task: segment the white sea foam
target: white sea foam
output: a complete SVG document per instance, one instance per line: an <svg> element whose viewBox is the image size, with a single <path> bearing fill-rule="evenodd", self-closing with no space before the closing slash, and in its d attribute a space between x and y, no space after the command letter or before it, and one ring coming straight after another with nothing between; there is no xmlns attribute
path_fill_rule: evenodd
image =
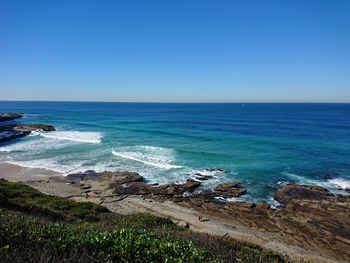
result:
<svg viewBox="0 0 350 263"><path fill-rule="evenodd" d="M320 186L326 188L332 192L336 194L347 194L346 191L342 191L350 189L350 180L347 180L343 178L339 178L329 179L326 181L320 180L310 179L294 174L285 172L284 175L287 175L293 181L295 181L300 184L311 185L315 185Z"/></svg>
<svg viewBox="0 0 350 263"><path fill-rule="evenodd" d="M182 166L171 164L175 159L174 154L172 149L162 148L163 147L145 146L135 146L133 147L125 147L118 150L119 151L113 150L112 153L114 155L126 159L142 163L151 166L166 170L172 169L181 168Z"/></svg>
<svg viewBox="0 0 350 263"><path fill-rule="evenodd" d="M49 132L35 132L34 135L39 135L48 138L62 140L67 140L76 142L89 143L97 144L100 143L103 136L101 133L97 132L91 132L71 131L53 131Z"/></svg>
<svg viewBox="0 0 350 263"><path fill-rule="evenodd" d="M37 154L45 151L49 149L58 149L70 146L72 143L71 141L59 140L55 140L48 138L37 138L39 139L34 139L22 141L17 143L2 147L0 147L0 152L11 152L15 151L29 153L27 154L33 153Z"/></svg>
<svg viewBox="0 0 350 263"><path fill-rule="evenodd" d="M329 179L328 181L329 183L337 188L344 190L349 190L350 188L350 180L347 180L343 178L335 178L333 179Z"/></svg>
<svg viewBox="0 0 350 263"><path fill-rule="evenodd" d="M320 185L325 182L318 180L309 179L299 175L287 172L283 172L283 175L286 176L292 180L290 181L295 181L296 183L308 185ZM277 182L282 185L285 183L283 182Z"/></svg>
<svg viewBox="0 0 350 263"><path fill-rule="evenodd" d="M225 173L224 171L213 169L214 170L204 169L200 169L196 170L192 170L192 173L196 176L210 176L216 179L222 177Z"/></svg>

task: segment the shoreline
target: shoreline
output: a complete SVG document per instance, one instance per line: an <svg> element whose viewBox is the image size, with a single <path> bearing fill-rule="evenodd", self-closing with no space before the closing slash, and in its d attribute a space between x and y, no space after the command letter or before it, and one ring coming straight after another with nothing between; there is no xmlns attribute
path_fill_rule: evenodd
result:
<svg viewBox="0 0 350 263"><path fill-rule="evenodd" d="M53 176L63 176L63 174L57 172L49 169L31 168L18 165L7 162L0 162L0 178L3 178L10 181L14 181L18 182L19 181L26 182L39 179L42 180L47 179Z"/></svg>
<svg viewBox="0 0 350 263"><path fill-rule="evenodd" d="M117 213L126 214L141 212L142 213L150 213L159 216L171 218L175 222L182 225L189 225L191 230L215 235L224 236L254 244L287 255L292 259L301 259L312 260L316 262L345 262L336 260L334 256L330 256L321 249L316 249L312 247L303 248L303 244L293 241L293 234L288 237L283 237L279 232L269 231L260 227L256 218L251 219L250 212L246 214L242 209L243 222L247 220L248 224L243 223L228 214L222 213L216 213L223 208L213 206L203 210L203 206L199 207L193 206L189 200L178 203L165 199L147 196L137 195L131 195L121 196L117 198L102 198L96 195L92 194L90 189L86 190L82 190L81 185L69 182L66 177L59 173L45 169L29 168L7 163L0 163L0 177L10 181L21 181L38 190L46 194L55 195L79 201L88 201L100 204ZM92 187L92 192L100 187L103 183L99 181L90 180L89 182ZM237 206L239 209L247 207L247 203L233 202L233 206ZM267 210L263 213L265 213L275 213Z"/></svg>

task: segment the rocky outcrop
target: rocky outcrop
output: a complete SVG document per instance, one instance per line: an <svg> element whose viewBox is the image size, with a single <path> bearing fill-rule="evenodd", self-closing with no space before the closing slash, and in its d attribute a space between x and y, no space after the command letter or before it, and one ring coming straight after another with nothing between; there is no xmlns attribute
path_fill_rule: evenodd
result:
<svg viewBox="0 0 350 263"><path fill-rule="evenodd" d="M185 183L181 184L167 184L161 185L147 184L138 180L136 181L134 180L130 182L120 183L118 181L111 184L111 186L113 189L113 193L116 194L136 195L161 196L169 199L173 199L173 201L181 201L182 197L185 192L191 192L200 186L201 183L197 181L189 179Z"/></svg>
<svg viewBox="0 0 350 263"><path fill-rule="evenodd" d="M0 142L4 142L24 137L30 134L30 132L23 132L7 131L0 131Z"/></svg>
<svg viewBox="0 0 350 263"><path fill-rule="evenodd" d="M242 202L219 202L213 198L213 192L209 191L204 191L197 195L189 196L185 197L180 204L193 209L204 215L210 215L232 221L233 224L239 224L249 228L272 233L286 242L287 244L301 246L311 250L324 251L329 255L345 262L350 262L350 197L340 195L336 196L331 193L326 189L318 186L311 186L290 184L285 186L278 190L275 196L276 201L280 202L282 206L277 209L273 209L267 204L258 204ZM226 186L221 186L216 188L222 190L226 189Z"/></svg>
<svg viewBox="0 0 350 263"><path fill-rule="evenodd" d="M196 199L196 202L203 203L213 202L216 203L227 203L227 202L226 198L239 197L246 193L247 191L246 189L242 188L241 187L239 183L235 182L230 182L232 183L223 183L218 185L213 189L215 190L204 190L199 192L195 194L190 197L192 200Z"/></svg>
<svg viewBox="0 0 350 263"><path fill-rule="evenodd" d="M13 120L18 119L23 117L23 115L18 113L0 113L0 122L10 121Z"/></svg>
<svg viewBox="0 0 350 263"><path fill-rule="evenodd" d="M24 125L12 124L10 125L4 125L0 126L0 142L4 142L8 141L27 136L28 135L33 131L39 130L46 131L54 131L55 129L52 125L38 124L28 124ZM22 118L22 114L12 113L4 113L0 114L0 122L5 121L21 118Z"/></svg>
<svg viewBox="0 0 350 263"><path fill-rule="evenodd" d="M154 187L154 186L150 188L150 190L151 194L155 195L174 196L181 195L181 196L186 192L192 192L201 185L201 183L197 181L190 179L188 179L185 183L179 184L167 184L159 186Z"/></svg>
<svg viewBox="0 0 350 263"><path fill-rule="evenodd" d="M318 186L302 185L293 184L289 184L276 191L274 198L277 201L281 204L284 205L288 204L288 202L294 199L304 199L321 201L322 200L326 200L333 196L328 190L322 187Z"/></svg>
<svg viewBox="0 0 350 263"><path fill-rule="evenodd" d="M234 226L239 225L246 227L253 231L257 230L265 232L273 236L275 241L280 240L292 246L301 246L307 249L318 251L324 251L335 258L346 262L350 261L350 198L345 196L335 196L322 187L312 186L287 185L278 190L275 197L282 205L277 209L273 209L267 204L262 203L234 202L228 202L219 198L241 194L243 190L237 182L219 184L213 191L208 190L199 192L195 191L202 183L190 179L181 184L167 184L163 185L147 184L142 176L136 173L124 172L110 172L96 173L92 171L88 172L66 176L66 179L76 183L81 189L81 195L90 198L96 202L108 206L113 206L113 203L121 201L130 195L139 195L154 202L158 201L169 200L177 203L181 206L186 207L205 217L216 217Z"/></svg>
<svg viewBox="0 0 350 263"><path fill-rule="evenodd" d="M212 173L214 172L214 174L217 173L223 173L224 171L224 169L220 168L207 168L209 169L205 169L204 172L199 172L195 173L195 179L200 181L204 181L216 178Z"/></svg>
<svg viewBox="0 0 350 263"><path fill-rule="evenodd" d="M237 182L233 182L231 183L224 183L217 185L214 189L216 193L224 197L238 197L246 193L247 190L243 188L241 188L240 184Z"/></svg>
<svg viewBox="0 0 350 263"><path fill-rule="evenodd" d="M45 131L55 131L55 129L52 125L38 124L30 124L26 125L17 125L12 128L14 129L12 130L25 132L30 131L34 131L38 130Z"/></svg>
<svg viewBox="0 0 350 263"><path fill-rule="evenodd" d="M213 201L218 197L235 197L240 196L246 192L246 189L241 188L240 183L229 183L219 184L214 191L207 190L194 193L195 190L201 186L201 182L189 178L186 182L178 184L173 183L160 185L156 184L149 184L145 182L143 177L136 173L128 172L103 172L99 173L92 171L87 171L83 173L71 174L66 177L70 182L79 183L84 187L87 183L90 185L95 184L97 191L105 191L106 189L110 189L113 195L139 195L153 197L153 196L162 197L177 202L181 202L189 194L193 196L207 200L211 200Z"/></svg>
<svg viewBox="0 0 350 263"><path fill-rule="evenodd" d="M192 192L201 185L201 183L192 179L188 179L185 183L179 184L166 184L162 185L154 184L148 184L145 182L143 177L136 173L128 172L107 172L97 173L93 171L87 171L83 173L71 174L65 178L71 182L81 184L81 188L87 185L91 186L91 190L104 191L111 191L111 194L116 195L130 195L155 196L163 197L175 201L181 201L185 192L191 193Z"/></svg>
<svg viewBox="0 0 350 263"><path fill-rule="evenodd" d="M102 187L108 188L112 188L118 185L122 185L126 183L135 182L143 182L144 178L137 173L129 172L107 172L109 171L101 172L96 172L92 170L87 170L87 171L79 173L71 174L67 175L66 178L68 180L75 183L82 183L90 181L94 181L98 183L100 185L100 189Z"/></svg>

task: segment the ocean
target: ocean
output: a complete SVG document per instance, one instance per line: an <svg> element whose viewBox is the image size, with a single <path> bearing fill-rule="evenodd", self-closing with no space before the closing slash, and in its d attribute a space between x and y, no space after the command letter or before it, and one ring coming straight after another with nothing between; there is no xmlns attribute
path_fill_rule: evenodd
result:
<svg viewBox="0 0 350 263"><path fill-rule="evenodd" d="M323 186L335 192L341 192L350 187L350 104L255 103L209 104L153 103L108 103L86 102L7 102L1 101L0 112L24 112L24 118L15 123L40 123L54 125L57 131L51 132L36 132L29 136L9 143L0 144L0 162L7 162L27 167L50 169L65 174L80 172L87 170L104 171L135 171L145 177L147 181L161 183L182 182L189 178L195 178L197 173L214 177L204 182L201 189L210 189L220 182L239 181L249 192L240 199L256 202L271 202L276 189L289 182Z"/></svg>

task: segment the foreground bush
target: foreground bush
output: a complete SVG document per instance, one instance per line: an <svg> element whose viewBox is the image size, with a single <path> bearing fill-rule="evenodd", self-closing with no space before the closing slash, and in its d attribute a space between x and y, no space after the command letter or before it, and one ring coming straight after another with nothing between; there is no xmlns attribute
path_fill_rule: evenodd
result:
<svg viewBox="0 0 350 263"><path fill-rule="evenodd" d="M92 261L107 262L209 262L213 260L204 249L194 246L191 241L171 237L167 235L158 235L149 231L130 228L117 229L110 231L100 232L92 226L79 225L50 224L46 225L41 223L36 220L25 218L15 218L4 215L0 215L0 250L3 258L17 253L22 259L27 257L25 254L29 251L34 251L40 246L46 253L51 252L52 259L59 256L65 258L72 257L71 253L75 251L77 253L84 251L85 257L89 256Z"/></svg>
<svg viewBox="0 0 350 263"><path fill-rule="evenodd" d="M18 183L13 183L0 179L0 262L31 262L39 263L50 262L54 263L125 262L216 262L259 263L290 263L290 260L278 254L250 244L212 235L192 232L176 225L169 219L163 218L148 214L121 215L112 213L102 206L87 202L77 202L58 197L45 195L26 185Z"/></svg>
<svg viewBox="0 0 350 263"><path fill-rule="evenodd" d="M79 219L92 222L95 221L99 221L105 216L111 212L104 207L103 207L90 202L77 202L59 197L42 194L41 192L26 185L19 183L15 183L0 179L0 207L5 207L10 209L37 216L44 217L50 220L56 221L61 220L68 221L72 221Z"/></svg>

